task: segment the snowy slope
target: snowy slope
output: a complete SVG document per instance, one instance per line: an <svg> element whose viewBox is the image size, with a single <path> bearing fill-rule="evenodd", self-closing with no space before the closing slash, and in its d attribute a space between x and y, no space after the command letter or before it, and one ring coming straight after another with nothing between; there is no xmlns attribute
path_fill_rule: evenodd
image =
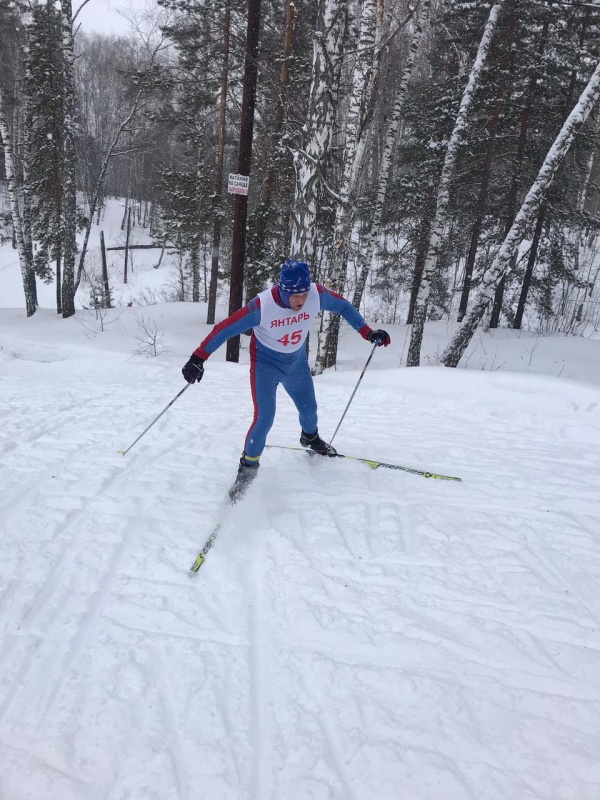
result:
<svg viewBox="0 0 600 800"><path fill-rule="evenodd" d="M158 251L134 251L128 285L121 284L123 253L109 253L112 290L120 307L100 317L83 310L67 321L55 316L53 286L39 286L41 310L26 320L16 253L6 244L0 248L0 701L0 800L549 800L597 800L600 796L600 491L600 341L499 330L477 334L460 370L400 369L407 346L407 328L392 327L393 346L377 351L335 441L340 451L463 477L462 483L447 483L345 461L317 460L293 451L268 450L250 495L227 518L199 574L190 578L189 567L219 518L252 414L246 338L240 365L225 363L224 347L210 359L202 385L191 387L124 459L119 455L182 388L181 366L208 330L204 304L142 303L173 281L173 257L154 270ZM316 379L321 431L331 436L371 349L366 343L343 325L338 369ZM296 445L299 431L295 409L282 391L271 443ZM442 321L426 327L423 364L433 363L455 328ZM134 356L142 320L158 327L163 352L156 358ZM111 200L102 223L109 245L122 243L121 206ZM89 269L98 269L97 228L93 229ZM81 286L78 306L87 305L89 286ZM148 241L146 232L135 229L135 241Z"/></svg>
<svg viewBox="0 0 600 800"><path fill-rule="evenodd" d="M0 310L0 545L0 797L4 800L523 800L596 800L600 795L600 550L598 537L600 453L599 386L549 376L432 368L396 369L402 344L376 355L335 441L340 450L461 476L463 483L449 483L281 450L268 451L250 495L231 514L197 577L187 570L220 515L251 414L246 365L225 364L222 351L208 363L203 384L191 387L125 458L118 456L181 388L180 366L207 329L197 306L176 304L141 309L161 322L170 351L155 359L130 359L136 309L121 309L116 323L90 339L81 324L42 310L26 321L21 311ZM322 431L332 433L370 348L350 331L343 337L342 370L317 378ZM298 427L293 407L282 392L271 443L297 444Z"/></svg>

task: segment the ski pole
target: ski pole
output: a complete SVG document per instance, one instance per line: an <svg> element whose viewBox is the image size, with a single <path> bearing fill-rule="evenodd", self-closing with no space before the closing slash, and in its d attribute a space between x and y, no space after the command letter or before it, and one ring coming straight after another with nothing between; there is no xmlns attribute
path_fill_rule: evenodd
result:
<svg viewBox="0 0 600 800"><path fill-rule="evenodd" d="M340 427L357 390L367 369L375 351L379 344L376 341L371 352L361 373L357 383L345 409L339 422L329 443L331 444Z"/></svg>
<svg viewBox="0 0 600 800"><path fill-rule="evenodd" d="M169 408L189 387L192 384L186 383L182 390L177 394L159 414L136 439L125 451L120 450L116 452L124 456L137 443Z"/></svg>

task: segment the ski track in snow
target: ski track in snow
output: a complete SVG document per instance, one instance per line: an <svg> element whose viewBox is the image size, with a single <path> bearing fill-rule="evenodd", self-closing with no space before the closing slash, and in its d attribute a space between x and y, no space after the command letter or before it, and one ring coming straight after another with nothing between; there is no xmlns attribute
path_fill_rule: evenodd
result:
<svg viewBox="0 0 600 800"><path fill-rule="evenodd" d="M118 455L162 408L155 385L117 380L81 381L67 390L56 379L23 396L22 382L4 377L0 408L2 562L0 569L0 796L4 800L391 800L597 800L600 793L600 545L597 530L600 432L591 388L582 389L569 414L561 403L547 420L535 407L543 389L524 380L501 400L490 394L484 422L476 416L477 398L440 385L435 407L424 415L425 389L389 402L405 449L391 445L385 414L372 415L375 390L364 387L340 436L340 450L462 476L463 484L452 484L284 451L269 451L246 499L232 510L198 575L190 577L188 568L220 515L248 420L235 409L248 406L246 378L214 370L211 389L223 402L207 411L200 394L187 393L125 459ZM271 441L288 443L294 417L284 402ZM323 383L317 390L341 407L346 389ZM43 375L32 366L31 388Z"/></svg>
<svg viewBox="0 0 600 800"><path fill-rule="evenodd" d="M253 549L251 565L251 588L249 594L250 606L250 650L252 717L252 737L254 758L253 773L253 797L267 797L271 794L268 788L268 756L271 744L271 737L268 728L268 719L272 716L273 710L269 700L270 664L273 657L269 647L269 635L270 631L268 601L269 572L272 565L268 555L266 540L263 536Z"/></svg>

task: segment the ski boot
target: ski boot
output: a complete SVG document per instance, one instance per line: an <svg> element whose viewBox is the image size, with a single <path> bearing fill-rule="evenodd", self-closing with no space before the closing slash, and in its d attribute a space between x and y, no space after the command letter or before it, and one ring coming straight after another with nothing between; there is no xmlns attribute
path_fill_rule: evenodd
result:
<svg viewBox="0 0 600 800"><path fill-rule="evenodd" d="M309 434L302 430L300 440L300 444L304 447L309 449L316 453L324 456L335 457L338 453L331 445L326 443L319 435L317 429L313 434Z"/></svg>
<svg viewBox="0 0 600 800"><path fill-rule="evenodd" d="M237 476L235 481L229 491L229 496L232 503L237 502L245 493L252 482L257 476L259 465L258 458L253 462L247 461L244 453L240 459Z"/></svg>

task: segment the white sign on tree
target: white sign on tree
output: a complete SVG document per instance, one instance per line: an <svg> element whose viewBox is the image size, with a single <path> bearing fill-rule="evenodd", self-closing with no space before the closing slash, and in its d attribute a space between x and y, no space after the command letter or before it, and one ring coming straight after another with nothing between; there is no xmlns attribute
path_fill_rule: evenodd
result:
<svg viewBox="0 0 600 800"><path fill-rule="evenodd" d="M249 181L249 176L245 175L229 173L228 180L228 192L233 194L248 195Z"/></svg>

